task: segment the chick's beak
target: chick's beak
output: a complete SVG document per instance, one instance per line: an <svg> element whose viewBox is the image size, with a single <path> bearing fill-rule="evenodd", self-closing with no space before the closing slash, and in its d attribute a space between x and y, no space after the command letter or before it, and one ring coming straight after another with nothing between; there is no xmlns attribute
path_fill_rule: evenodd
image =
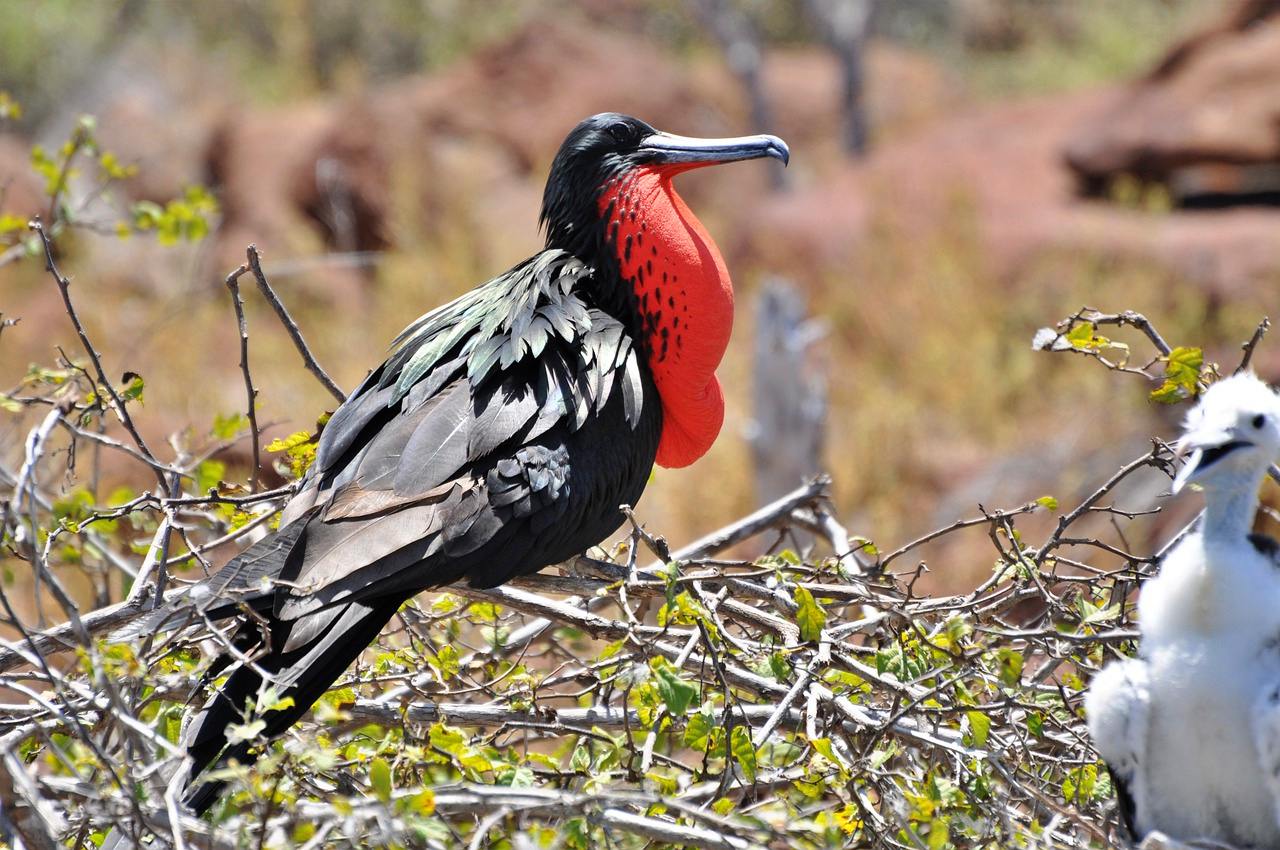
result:
<svg viewBox="0 0 1280 850"><path fill-rule="evenodd" d="M1182 465L1174 479L1171 488L1171 494L1177 494L1188 484L1196 480L1213 465L1237 449L1251 445L1249 442L1239 439L1233 429L1217 427L1202 427L1183 435L1175 447L1175 455L1182 460Z"/></svg>

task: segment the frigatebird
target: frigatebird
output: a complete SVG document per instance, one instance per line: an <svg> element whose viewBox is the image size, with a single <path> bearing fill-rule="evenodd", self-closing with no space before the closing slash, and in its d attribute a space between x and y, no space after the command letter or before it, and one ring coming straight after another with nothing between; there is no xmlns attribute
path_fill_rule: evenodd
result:
<svg viewBox="0 0 1280 850"><path fill-rule="evenodd" d="M553 160L540 211L547 247L513 268L411 323L394 342L392 352L336 410L321 432L314 462L283 512L279 528L185 594L181 608L162 611L133 631L173 627L194 608L212 621L241 617L228 651L214 662L205 681L232 672L189 724L184 738L194 777L215 765L253 760L253 742L228 743L227 726L244 721L246 706L269 680L293 706L264 713L264 737L278 736L299 719L358 656L406 600L421 591L462 580L489 588L577 555L614 532L625 520L619 506L637 502L655 464L684 467L705 454L720 430L725 405L715 372L729 341L733 314L733 287L719 249L671 184L675 175L702 166L763 157L789 161L787 144L771 135L706 140L667 134L634 117L607 112L588 118L571 131ZM222 783L207 780L189 789L187 804L201 813L217 799Z"/></svg>
<svg viewBox="0 0 1280 850"><path fill-rule="evenodd" d="M1144 583L1138 605L1141 639L1140 656L1109 663L1093 681L1085 700L1090 733L1113 778L1122 819L1135 843L1158 831L1178 841L1260 848L1280 848L1280 545L1271 537L1251 533L1260 487L1270 464L1280 457L1280 399L1260 380L1245 372L1214 384L1188 416L1178 452L1187 458L1174 481L1173 493L1194 482L1205 491L1205 512L1198 528L1184 537L1162 559L1157 576Z"/></svg>

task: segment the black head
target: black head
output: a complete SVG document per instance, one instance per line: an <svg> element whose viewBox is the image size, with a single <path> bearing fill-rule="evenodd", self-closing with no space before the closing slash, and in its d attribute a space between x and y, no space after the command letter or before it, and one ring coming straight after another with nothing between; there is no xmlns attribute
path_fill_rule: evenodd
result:
<svg viewBox="0 0 1280 850"><path fill-rule="evenodd" d="M787 163L790 151L781 139L768 135L718 139L690 138L661 132L639 119L617 113L601 113L584 120L570 132L554 159L544 193L540 220L546 231L548 247L560 247L586 259L598 248L602 233L599 199L602 191L614 180L630 169L647 166L663 166L674 172L713 164L771 156Z"/></svg>

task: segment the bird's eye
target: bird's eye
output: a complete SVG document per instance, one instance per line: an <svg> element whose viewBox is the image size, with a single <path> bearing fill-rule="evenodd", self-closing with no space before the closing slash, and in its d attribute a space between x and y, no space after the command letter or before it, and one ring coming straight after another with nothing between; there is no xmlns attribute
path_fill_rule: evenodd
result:
<svg viewBox="0 0 1280 850"><path fill-rule="evenodd" d="M608 130L614 141L620 144L626 144L632 140L632 128L624 122L617 122L609 126Z"/></svg>
<svg viewBox="0 0 1280 850"><path fill-rule="evenodd" d="M1252 426L1256 429L1260 429L1266 424L1266 417L1262 414L1257 414L1252 419Z"/></svg>

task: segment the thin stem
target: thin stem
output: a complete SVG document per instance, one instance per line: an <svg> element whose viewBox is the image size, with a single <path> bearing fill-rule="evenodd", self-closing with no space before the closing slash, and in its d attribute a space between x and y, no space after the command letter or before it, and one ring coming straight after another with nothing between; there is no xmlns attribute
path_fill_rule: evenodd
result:
<svg viewBox="0 0 1280 850"><path fill-rule="evenodd" d="M249 270L248 264L241 264L238 268L229 274L225 281L231 293L235 312L240 340L240 365L245 385L247 400L247 417L249 421L252 443L252 456L253 460L250 479L250 490L256 492L260 485L261 460L260 453L260 434L256 413L256 401L257 391L253 385L249 364L247 321L245 315L239 287L239 278Z"/></svg>
<svg viewBox="0 0 1280 850"><path fill-rule="evenodd" d="M263 295L271 305L292 339L303 360L306 367L340 403L346 401L346 395L316 361L300 330L279 298L269 284L260 264L260 255L256 246L251 244L247 249L248 264Z"/></svg>

